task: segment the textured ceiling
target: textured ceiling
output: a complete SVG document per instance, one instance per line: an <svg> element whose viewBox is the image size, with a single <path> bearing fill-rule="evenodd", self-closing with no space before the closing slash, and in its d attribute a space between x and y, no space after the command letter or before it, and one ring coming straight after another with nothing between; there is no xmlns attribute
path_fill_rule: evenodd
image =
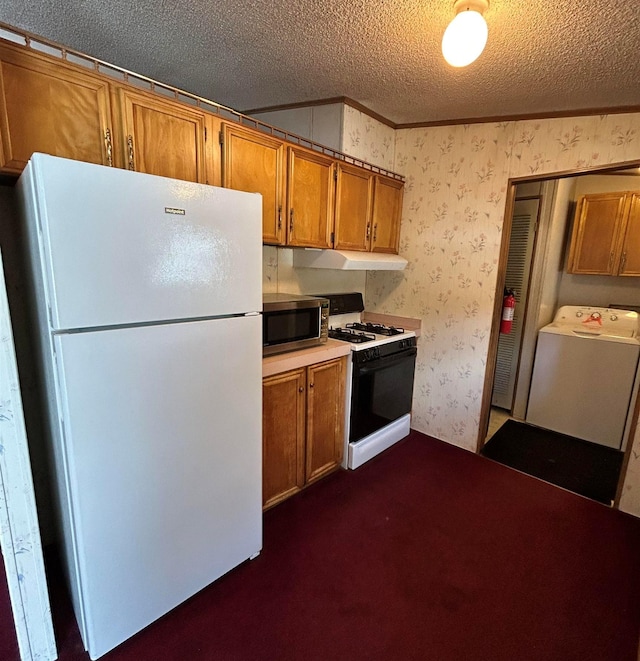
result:
<svg viewBox="0 0 640 661"><path fill-rule="evenodd" d="M183 3L166 0L1 0L0 20L99 58L240 110L347 96L397 124L473 118L538 114L640 105L640 4L639 0L492 0L485 16L489 27L489 41L481 58L465 69L454 69L445 63L440 52L441 35L453 15L453 0L192 0Z"/></svg>

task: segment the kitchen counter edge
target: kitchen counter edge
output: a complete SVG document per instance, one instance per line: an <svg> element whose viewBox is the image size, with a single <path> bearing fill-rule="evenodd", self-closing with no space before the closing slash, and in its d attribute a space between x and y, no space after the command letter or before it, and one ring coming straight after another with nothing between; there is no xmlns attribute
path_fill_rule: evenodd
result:
<svg viewBox="0 0 640 661"><path fill-rule="evenodd" d="M421 333L421 320L402 316L398 316L384 313L369 312L365 311L363 314L363 322L380 323L399 328L403 328L407 331L413 331L418 338Z"/></svg>
<svg viewBox="0 0 640 661"><path fill-rule="evenodd" d="M295 369L349 355L351 349L350 344L343 342L330 339L325 343L316 347L264 357L262 363L262 374L263 378Z"/></svg>

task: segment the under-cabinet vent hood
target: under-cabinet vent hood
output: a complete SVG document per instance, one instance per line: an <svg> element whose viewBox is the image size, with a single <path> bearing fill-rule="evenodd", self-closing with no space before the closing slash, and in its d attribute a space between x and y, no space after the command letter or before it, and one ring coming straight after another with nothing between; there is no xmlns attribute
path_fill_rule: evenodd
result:
<svg viewBox="0 0 640 661"><path fill-rule="evenodd" d="M403 270L408 264L407 260L397 255L355 251L308 249L294 249L293 262L294 267L318 268L342 270Z"/></svg>

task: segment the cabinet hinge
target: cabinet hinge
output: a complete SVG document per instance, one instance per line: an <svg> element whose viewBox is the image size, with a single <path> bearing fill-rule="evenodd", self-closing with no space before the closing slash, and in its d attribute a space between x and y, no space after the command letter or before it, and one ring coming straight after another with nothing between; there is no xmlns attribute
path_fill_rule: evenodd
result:
<svg viewBox="0 0 640 661"><path fill-rule="evenodd" d="M334 169L334 175L333 173L334 178L334 182L335 180L337 183L338 174L337 169Z"/></svg>
<svg viewBox="0 0 640 661"><path fill-rule="evenodd" d="M204 139L206 143L207 140L207 129L208 128L204 127Z"/></svg>
<svg viewBox="0 0 640 661"><path fill-rule="evenodd" d="M223 145L224 143L224 137L222 129L219 133L219 141L220 145Z"/></svg>
<svg viewBox="0 0 640 661"><path fill-rule="evenodd" d="M331 244L333 247L334 243L334 232L332 232L331 235Z"/></svg>

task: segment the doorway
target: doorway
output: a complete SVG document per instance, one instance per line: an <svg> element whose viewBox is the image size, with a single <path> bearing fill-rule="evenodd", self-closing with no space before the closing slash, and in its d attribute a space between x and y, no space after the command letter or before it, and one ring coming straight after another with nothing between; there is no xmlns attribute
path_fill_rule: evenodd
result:
<svg viewBox="0 0 640 661"><path fill-rule="evenodd" d="M544 259L546 253L558 252L558 246L547 246L553 210L556 205L557 180L527 182L513 185L514 197L508 253L506 259L504 288L515 291L516 301L512 327L508 334L500 333L498 339L489 424L485 442L509 419L525 420L526 410L538 327L551 320L542 310L555 309L556 288L554 271L550 261ZM563 248L564 236L560 234L551 241ZM545 288L543 277L545 269L549 282ZM555 263L560 259L557 253L551 256ZM538 324L539 316L543 316L543 323ZM546 298L541 295L547 290Z"/></svg>
<svg viewBox="0 0 640 661"><path fill-rule="evenodd" d="M603 191L640 190L640 172L627 167L623 170L599 170L538 181L512 182L505 219L490 351L490 363L495 368L487 374L481 419L485 421L479 438L478 451L507 419L525 420L538 330L552 321L556 309L561 305L585 305L607 307L620 303L632 308L640 305L640 290L635 279L609 276L577 276L566 273L566 258L575 202L580 195L597 191L592 187L599 185ZM502 292L505 287L518 288L513 284L514 268L524 275L525 281L517 298L517 321L514 315L513 338L504 337L498 333L501 312ZM522 202L527 198L539 200L538 223L531 223L532 235L526 237L533 245L524 242ZM638 414L628 416L625 438L628 451L631 445ZM539 192L532 195L521 192L522 183L526 186L540 186ZM511 265L514 255L519 261L519 265ZM624 476L626 460L621 471Z"/></svg>

